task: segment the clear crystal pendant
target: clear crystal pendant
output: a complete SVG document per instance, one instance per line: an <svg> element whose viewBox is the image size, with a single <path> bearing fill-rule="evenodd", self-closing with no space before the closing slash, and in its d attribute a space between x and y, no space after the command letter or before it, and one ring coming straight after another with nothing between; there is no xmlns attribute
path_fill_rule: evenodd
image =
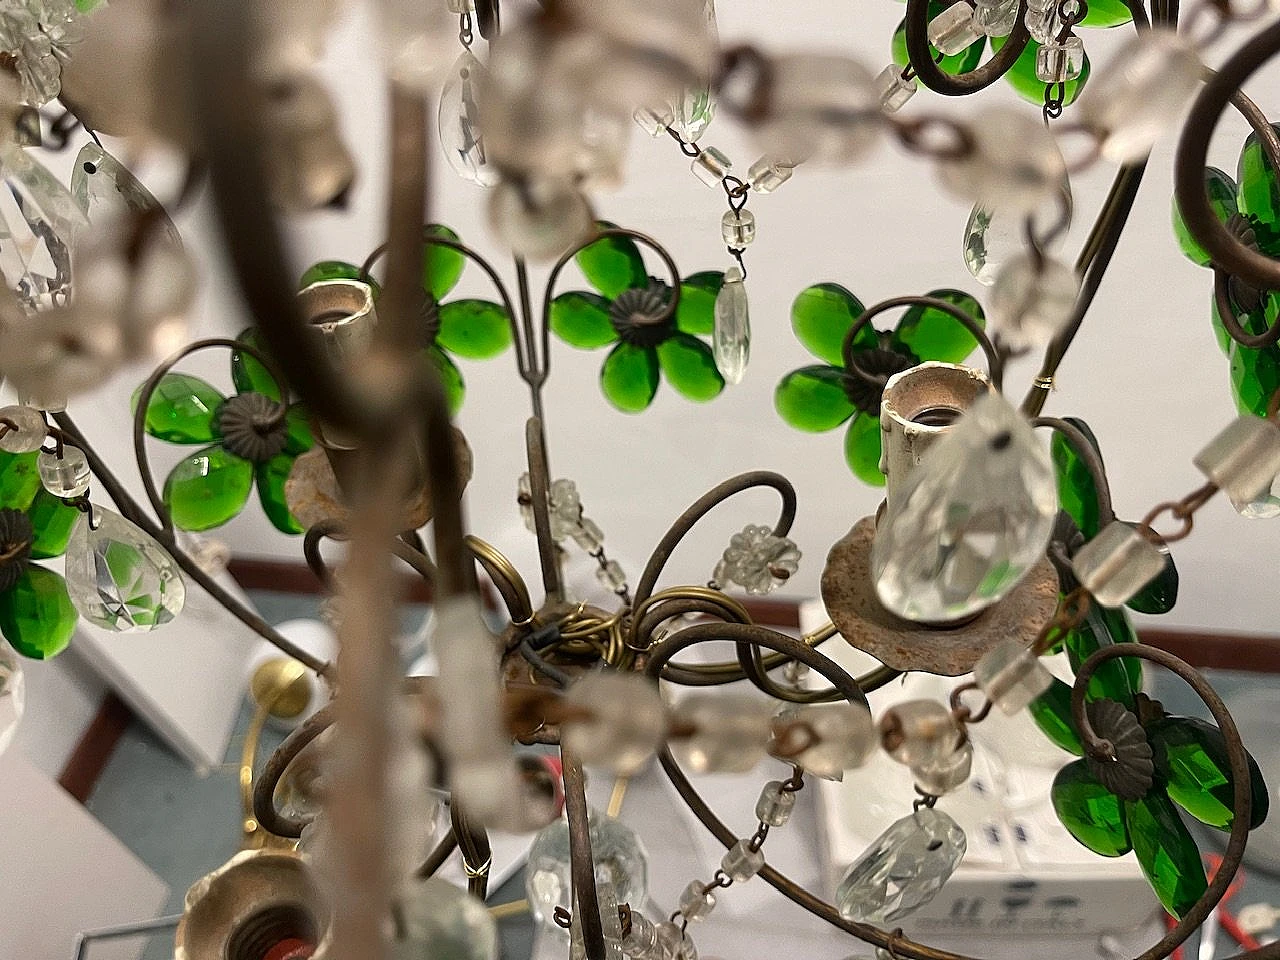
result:
<svg viewBox="0 0 1280 960"><path fill-rule="evenodd" d="M32 311L64 304L69 297L71 278L71 249L86 220L76 200L51 172L19 147L11 144L0 151L0 173L3 177L5 189L0 191L0 270L6 284L16 292L25 307Z"/></svg>
<svg viewBox="0 0 1280 960"><path fill-rule="evenodd" d="M183 608L185 588L176 563L164 548L146 533L116 513L94 504L91 515L96 526L91 528L88 514L78 520L66 552L65 578L73 603L82 617L100 627L119 632L146 632L172 621Z"/></svg>
<svg viewBox="0 0 1280 960"><path fill-rule="evenodd" d="M893 499L895 505L878 527L872 550L872 573L880 601L896 615L918 622L948 622L975 614L1008 594L1044 554L1058 509L1053 467L1028 423L999 393L982 394L943 439L933 445Z"/></svg>
<svg viewBox="0 0 1280 960"><path fill-rule="evenodd" d="M982 205L975 205L972 210L966 224L963 245L963 258L966 266L972 276L981 283L988 286L994 284L1001 265L1020 249L1016 217L1008 216L1000 217Z"/></svg>
<svg viewBox="0 0 1280 960"><path fill-rule="evenodd" d="M899 920L930 902L949 878L965 853L967 842L964 832L951 817L935 809L925 807L892 824L844 874L836 891L835 903L842 917L858 922L884 924Z"/></svg>
<svg viewBox="0 0 1280 960"><path fill-rule="evenodd" d="M725 272L724 281L715 301L714 308L713 351L716 365L726 382L733 384L740 383L745 373L749 357L750 335L749 304L742 271L736 266L732 266Z"/></svg>
<svg viewBox="0 0 1280 960"><path fill-rule="evenodd" d="M442 148L450 165L461 178L485 186L491 186L499 179L498 174L489 163L479 119L476 90L484 75L484 67L469 50L464 50L452 67L441 93L438 114L439 135Z"/></svg>
<svg viewBox="0 0 1280 960"><path fill-rule="evenodd" d="M131 215L142 214L158 219L159 228L165 238L181 248L182 242L177 228L156 198L128 169L96 143L91 141L82 148L76 158L71 177L71 193L79 207L92 224L109 223Z"/></svg>
<svg viewBox="0 0 1280 960"><path fill-rule="evenodd" d="M12 740L23 715L25 706L25 684L24 675L16 655L7 645L0 645L0 755L5 752Z"/></svg>
<svg viewBox="0 0 1280 960"><path fill-rule="evenodd" d="M673 119L669 126L688 142L697 142L705 132L714 117L716 106L715 98L708 82L697 86L684 88L676 102L672 104ZM714 0L702 0L703 13L706 19L706 32L712 48L718 48L718 30ZM711 64L708 64L707 76L709 77Z"/></svg>

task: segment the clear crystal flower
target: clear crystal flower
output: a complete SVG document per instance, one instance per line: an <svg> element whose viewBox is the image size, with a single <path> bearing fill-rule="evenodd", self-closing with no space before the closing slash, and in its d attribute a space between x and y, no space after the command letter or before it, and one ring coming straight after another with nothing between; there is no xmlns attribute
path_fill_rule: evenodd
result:
<svg viewBox="0 0 1280 960"><path fill-rule="evenodd" d="M551 483L549 493L551 536L554 541L559 542L570 536L580 527L582 512L580 496L573 481L562 477ZM517 500L525 526L531 532L535 532L532 492L528 473L520 477Z"/></svg>
<svg viewBox="0 0 1280 960"><path fill-rule="evenodd" d="M767 525L747 525L740 533L734 534L715 569L714 579L721 584L732 582L744 588L748 593L757 595L769 593L785 582L797 571L801 553L794 542L787 538L776 536Z"/></svg>

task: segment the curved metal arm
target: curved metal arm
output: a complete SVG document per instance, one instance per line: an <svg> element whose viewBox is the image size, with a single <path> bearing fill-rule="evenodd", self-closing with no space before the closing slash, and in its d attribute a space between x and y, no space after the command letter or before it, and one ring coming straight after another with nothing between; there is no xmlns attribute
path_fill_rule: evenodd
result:
<svg viewBox="0 0 1280 960"><path fill-rule="evenodd" d="M1030 35L1025 22L1026 0L1021 0L1014 28L999 51L988 61L971 71L954 75L946 73L934 61L928 38L928 8L931 0L907 0L905 16L905 38L910 67L925 86L937 93L948 96L962 96L974 93L992 84L1010 70L1029 42Z"/></svg>
<svg viewBox="0 0 1280 960"><path fill-rule="evenodd" d="M321 543L325 538L340 542L349 540L349 533L342 524L332 521L315 524L307 530L304 536L304 558L312 572L330 589L336 589L336 585L320 550ZM433 585L436 577L436 568L427 555L398 537L388 542L388 549L407 564L429 585Z"/></svg>
<svg viewBox="0 0 1280 960"><path fill-rule="evenodd" d="M1068 442L1076 455L1084 464L1092 479L1095 489L1100 529L1112 522L1115 518L1109 487L1104 465L1101 457L1090 442L1084 432L1066 420L1048 417L1036 417L1031 422L1033 427L1048 427L1061 434Z"/></svg>
<svg viewBox="0 0 1280 960"><path fill-rule="evenodd" d="M1280 318L1272 322L1262 333L1254 335L1246 332L1240 322L1231 299L1229 285L1230 275L1220 268L1214 266L1214 292L1215 306L1223 327L1232 340L1249 349L1259 349L1271 346L1280 340Z"/></svg>

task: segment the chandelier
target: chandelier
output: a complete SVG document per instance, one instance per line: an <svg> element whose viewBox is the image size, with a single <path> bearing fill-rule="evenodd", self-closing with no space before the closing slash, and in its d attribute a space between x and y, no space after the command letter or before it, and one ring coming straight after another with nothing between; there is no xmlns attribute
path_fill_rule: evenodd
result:
<svg viewBox="0 0 1280 960"><path fill-rule="evenodd" d="M1183 660L1139 642L1126 612L1168 613L1179 591L1172 549L1219 493L1246 519L1280 517L1280 264L1280 136L1240 86L1280 48L1280 22L1265 23L1214 72L1201 57L1231 27L1267 16L1263 2L1137 0L909 0L881 71L848 57L720 44L712 0L552 0L500 10L498 0L374 0L390 102L388 238L360 263L327 258L294 275L281 218L341 210L358 172L315 64L341 1L9 0L0 6L0 274L0 371L20 399L0 412L0 743L22 714L21 657L48 659L67 647L81 618L112 631L175 630L193 583L323 684L332 699L287 737L251 785L248 848L192 888L176 942L177 960L497 956L493 921L484 909L492 829L533 835L531 905L544 925L567 929L570 957L695 960L696 924L741 883L766 884L840 931L902 959L961 960L903 932L959 865L968 842L945 802L972 774L971 730L993 711L1026 716L1066 755L1049 793L1059 821L1078 842L1103 858L1132 852L1172 923L1139 960L1165 957L1203 923L1225 893L1268 803L1267 789L1220 696ZM797 573L796 492L785 476L760 470L725 479L672 521L635 580L606 551L603 531L573 482L550 472L543 393L556 350L599 350L603 402L642 415L661 389L702 404L751 375L748 283L770 283L770 264L751 262L756 207L812 168L852 168L888 139L937 173L939 191L972 205L962 255L982 294L921 286L869 306L839 282L815 282L795 295L791 327L816 361L785 374L773 394L780 419L802 432L843 431L843 457L858 482L886 488L880 510L831 536L820 589L830 623L797 639L756 623L741 596L771 593ZM1212 318L1241 415L1217 435L1186 440L1203 484L1128 521L1116 517L1099 443L1083 419L1045 415L1057 370L1086 317L1124 229L1151 149L1177 129L1174 230L1185 256L1212 271ZM514 493L538 549L538 570L520 572L498 545L469 534L463 506L472 448L450 419L467 400L460 364L510 353L516 360L528 467ZM807 890L768 864L768 836L787 824L800 789L865 765L879 751L911 771L901 817L827 890ZM218 584L210 560L182 534L217 529L247 508L256 503L331 590L340 650L333 663L301 649ZM659 239L595 215L595 194L627 180L626 133L636 127L671 146L701 183L724 192L722 268L681 269ZM587 807L584 769L629 778L655 757L677 793L726 851L718 869L678 890L645 890L633 868L642 857L626 824ZM247 317L242 335L191 341L187 324L201 270L161 203L114 153L160 147L188 160L174 210L207 184ZM140 360L156 365L133 395L133 442L146 503L133 498L74 420L76 399ZM668 558L710 511L757 487L779 495L778 518L736 532L700 584L661 585ZM397 658L394 559L409 565L433 590L435 676L404 680ZM754 832L734 834L696 790L687 773L754 772L763 760L778 772L761 782ZM466 241L427 211L427 175L481 185L492 235ZM1076 210L1068 177L1111 165L1116 178L1074 263L1058 249ZM908 699L873 720L866 695L909 672L965 677L947 701ZM1142 660L1170 669L1204 701L1214 723L1172 715L1143 692ZM1228 104L1252 127L1234 175L1206 165L1209 139ZM1221 865L1209 877L1179 811L1229 835ZM607 607L576 599L563 570L573 550L592 559ZM720 124L737 124L759 153L742 171L707 136ZM946 109L1004 79L1034 106ZM193 354L225 355L233 394L181 369ZM1091 64L1085 42L1095 26L1131 32L1107 61ZM822 650L847 641L882 664L854 677ZM1020 403L1005 367L1028 355L1041 362ZM184 447L160 485L148 453L156 440ZM681 655L713 642L732 643L736 659L715 664ZM458 850L469 882L466 893L434 875ZM67 184L41 158L74 145L79 149ZM300 674L286 668L258 698L271 707ZM483 276L485 297L456 295L464 270ZM1065 651L1074 682L1054 678L1042 658ZM514 290L480 246L513 256ZM321 552L327 540L346 544L337 570ZM527 263L548 268L536 290Z"/></svg>

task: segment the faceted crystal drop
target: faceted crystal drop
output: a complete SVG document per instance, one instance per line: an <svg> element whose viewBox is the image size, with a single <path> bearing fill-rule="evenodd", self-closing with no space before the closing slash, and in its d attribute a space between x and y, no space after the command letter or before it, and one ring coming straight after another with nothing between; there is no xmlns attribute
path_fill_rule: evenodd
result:
<svg viewBox="0 0 1280 960"><path fill-rule="evenodd" d="M684 89L680 97L674 105L673 120L670 126L687 142L697 142L705 132L715 115L716 103L713 93L708 88L690 87Z"/></svg>
<svg viewBox="0 0 1280 960"><path fill-rule="evenodd" d="M717 367L727 383L739 384L744 376L749 357L750 343L750 327L748 298L741 270L734 265L726 271L724 282L716 298L714 307L715 323L713 331L713 351Z"/></svg>
<svg viewBox="0 0 1280 960"><path fill-rule="evenodd" d="M0 170L6 188L0 191L0 273L28 310L38 310L65 303L70 295L71 273L71 248L86 223L85 217L75 199L51 172L19 147L9 146L0 152Z"/></svg>
<svg viewBox="0 0 1280 960"><path fill-rule="evenodd" d="M949 816L935 809L923 808L898 821L882 834L844 874L836 891L835 903L842 917L853 921L883 925L899 920L932 900L960 862L968 845L964 832Z"/></svg>
<svg viewBox="0 0 1280 960"><path fill-rule="evenodd" d="M441 92L438 115L440 141L449 163L458 175L464 179L485 186L490 186L497 182L499 175L489 163L480 122L476 91L484 76L484 68L469 50L464 50L455 62Z"/></svg>
<svg viewBox="0 0 1280 960"><path fill-rule="evenodd" d="M981 283L988 286L994 284L1001 267L1010 258L1021 250L1021 229L1017 217L1008 214L998 215L980 204L973 208L966 224L963 246L963 257L970 274Z"/></svg>
<svg viewBox="0 0 1280 960"><path fill-rule="evenodd" d="M1230 830L1234 819L1234 784L1224 736L1217 727L1198 718L1167 716L1152 723L1147 729L1153 751L1153 758L1158 776L1167 784L1168 796L1200 821L1221 830ZM1248 756L1251 801L1250 830L1261 826L1269 811L1269 791L1255 760Z"/></svg>
<svg viewBox="0 0 1280 960"><path fill-rule="evenodd" d="M620 821L590 809L588 819L592 854L597 879L611 881L618 903L644 904L647 896L647 859L643 847L633 831ZM568 822L561 818L543 829L535 838L528 854L525 881L526 892L534 918L546 928L558 930L553 917L556 905L572 910Z"/></svg>
<svg viewBox="0 0 1280 960"><path fill-rule="evenodd" d="M77 497L86 492L90 486L91 472L87 459L83 451L76 447L64 446L61 458L55 453L41 452L37 457L37 466L43 487L55 497L66 499Z"/></svg>
<svg viewBox="0 0 1280 960"><path fill-rule="evenodd" d="M66 578L69 591L80 614L92 623L117 632L142 632L152 630L173 620L182 609L185 597L183 580L173 559L153 538L119 515L95 505L92 514L97 526L91 530L88 515L81 517L66 552Z"/></svg>
<svg viewBox="0 0 1280 960"><path fill-rule="evenodd" d="M0 646L0 755L2 755L11 743L25 708L25 683L24 674L17 658L7 646Z"/></svg>
<svg viewBox="0 0 1280 960"><path fill-rule="evenodd" d="M71 177L71 193L82 211L92 224L123 223L129 215L146 214L158 226L166 239L181 248L180 234L161 204L134 175L115 158L95 142L89 141L80 151L76 158Z"/></svg>
<svg viewBox="0 0 1280 960"><path fill-rule="evenodd" d="M896 508L879 524L872 549L872 570L881 603L903 618L925 622L954 620L977 612L1005 597L1044 554L1057 512L1057 495L1049 459L1027 423L1001 395L994 393L980 397L943 439L931 448L898 495Z"/></svg>
<svg viewBox="0 0 1280 960"><path fill-rule="evenodd" d="M397 932L392 951L393 960L496 960L499 951L496 924L483 902L447 880L435 876L411 882L400 891L395 912Z"/></svg>
<svg viewBox="0 0 1280 960"><path fill-rule="evenodd" d="M0 408L0 421L5 421L0 427L3 431L0 435L0 451L17 454L29 453L40 449L48 434L48 429L43 416L36 408L24 405L12 405Z"/></svg>

